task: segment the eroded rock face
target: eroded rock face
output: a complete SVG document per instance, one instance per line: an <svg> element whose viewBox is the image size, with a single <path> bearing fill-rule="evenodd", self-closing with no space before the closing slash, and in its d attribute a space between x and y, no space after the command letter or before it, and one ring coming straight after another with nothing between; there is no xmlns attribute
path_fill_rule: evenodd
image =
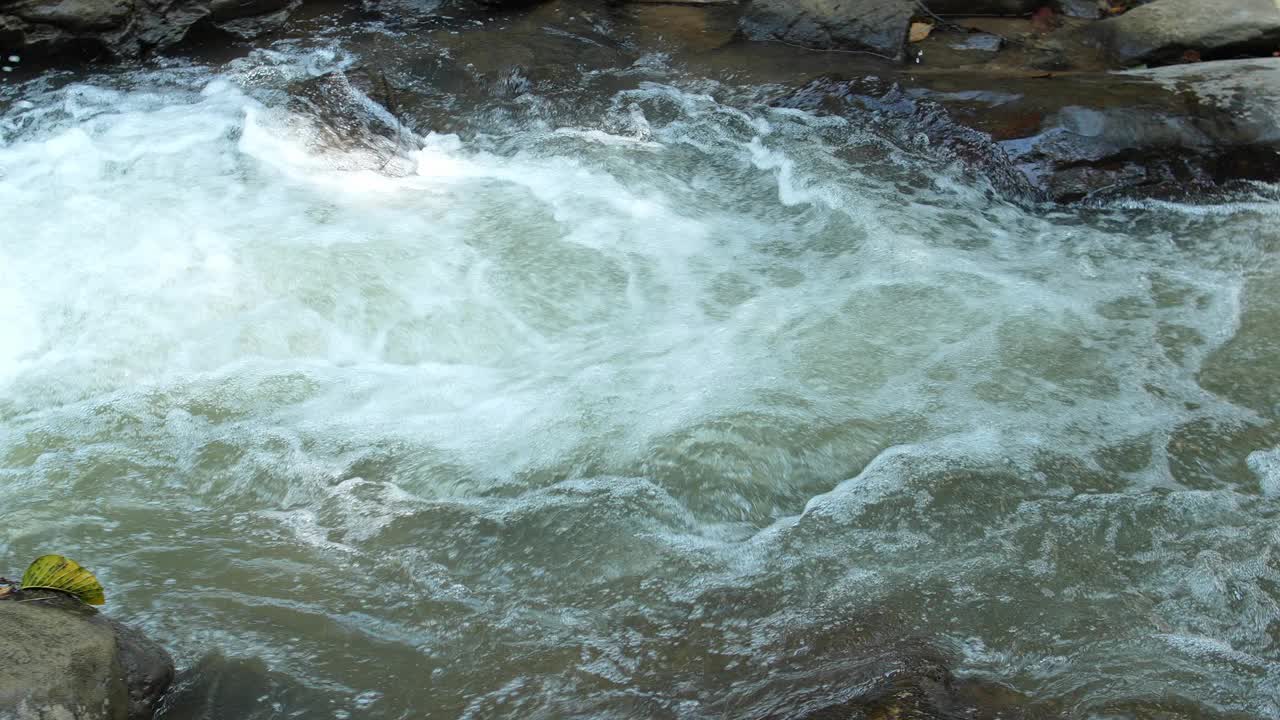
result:
<svg viewBox="0 0 1280 720"><path fill-rule="evenodd" d="M746 37L756 40L774 40L817 49L866 51L894 59L901 59L911 19L916 10L915 4L909 0L754 0L747 6L741 21L741 29Z"/></svg>
<svg viewBox="0 0 1280 720"><path fill-rule="evenodd" d="M137 631L112 620L93 609L59 593L29 590L0 600L0 635L6 655L0 665L0 720L150 720L174 676L174 662L164 650Z"/></svg>
<svg viewBox="0 0 1280 720"><path fill-rule="evenodd" d="M1116 17L1102 21L1089 29L1089 34L1106 49L1117 62L1124 65L1161 63L1177 59L1184 51L1193 50L1206 59L1229 56L1238 53L1253 54L1263 50L1267 55L1280 41L1280 4L1275 0L1233 0L1221 2L1206 2L1202 0L1157 0Z"/></svg>
<svg viewBox="0 0 1280 720"><path fill-rule="evenodd" d="M1103 102L1067 104L1046 116L1037 134L1023 139L1013 138L1001 144L1022 169L1059 201L1118 197L1195 198L1245 181L1280 181L1280 59L1258 59L1184 65L1130 72L1116 76L1115 82L1144 88L1147 100L1127 106L1108 106Z"/></svg>
<svg viewBox="0 0 1280 720"><path fill-rule="evenodd" d="M1034 202L1043 199L1042 190L1032 185L990 135L958 123L942 105L912 93L899 85L874 78L851 80L821 78L775 101L773 105L825 113L858 116L860 124L874 131L898 147L912 148L942 164L959 162L966 172L984 179L1002 196L1018 201Z"/></svg>
<svg viewBox="0 0 1280 720"><path fill-rule="evenodd" d="M26 56L78 56L86 59L136 57L149 51L168 48L182 41L192 29L203 25L240 38L254 37L279 28L301 0L19 0L0 2L0 51Z"/></svg>
<svg viewBox="0 0 1280 720"><path fill-rule="evenodd" d="M1021 202L1045 199L1062 203L1127 198L1190 199L1208 197L1251 181L1280 182L1280 59L1252 59L1175 66L1115 74L1009 82L998 92L988 90L980 76L967 85L965 77L915 78L929 84L911 89L873 79L854 80L822 78L776 100L775 104L829 114L852 115L899 146L910 147L921 135L929 142L920 151L943 162L961 162L965 172L985 178L1002 197Z"/></svg>

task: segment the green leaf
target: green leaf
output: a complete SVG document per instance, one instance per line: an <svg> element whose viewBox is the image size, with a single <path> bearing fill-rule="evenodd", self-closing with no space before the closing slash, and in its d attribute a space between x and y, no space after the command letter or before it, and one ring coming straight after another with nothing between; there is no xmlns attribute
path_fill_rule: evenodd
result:
<svg viewBox="0 0 1280 720"><path fill-rule="evenodd" d="M74 561L59 555L45 555L35 560L24 573L20 586L22 590L33 589L45 589L59 591L73 595L85 603L93 605L101 605L105 603L104 589L94 575Z"/></svg>

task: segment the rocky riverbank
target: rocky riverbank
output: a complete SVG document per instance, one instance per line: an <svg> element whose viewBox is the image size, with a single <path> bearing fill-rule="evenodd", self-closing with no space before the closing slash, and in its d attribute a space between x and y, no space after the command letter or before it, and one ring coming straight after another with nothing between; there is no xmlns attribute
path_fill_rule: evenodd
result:
<svg viewBox="0 0 1280 720"><path fill-rule="evenodd" d="M1218 13L1193 0L1158 0L1146 3L989 0L802 2L597 3L584 1L419 3L368 0L360 4L200 0L192 3L24 1L0 6L0 41L16 78L70 62L134 61L163 52L223 58L284 38L299 38L338 27L383 27L412 34L442 50L430 58L417 49L399 54L366 31L365 55L407 123L422 131L450 129L449 109L432 103L442 88L476 94L540 92L571 76L577 66L623 65L658 51L687 66L689 73L730 82L755 82L784 88L766 101L825 112L890 118L898 136L925 137L940 161L959 160L1017 201L1107 201L1119 198L1186 199L1280 179L1280 113L1275 102L1280 68L1280 13L1273 0L1247 0Z"/></svg>

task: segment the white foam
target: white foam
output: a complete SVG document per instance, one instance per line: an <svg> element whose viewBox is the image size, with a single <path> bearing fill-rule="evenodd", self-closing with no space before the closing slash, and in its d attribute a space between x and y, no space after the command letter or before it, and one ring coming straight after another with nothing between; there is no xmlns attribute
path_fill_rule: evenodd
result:
<svg viewBox="0 0 1280 720"><path fill-rule="evenodd" d="M1257 451L1248 456L1248 466L1258 478L1262 495L1269 497L1280 497L1280 449L1268 451Z"/></svg>

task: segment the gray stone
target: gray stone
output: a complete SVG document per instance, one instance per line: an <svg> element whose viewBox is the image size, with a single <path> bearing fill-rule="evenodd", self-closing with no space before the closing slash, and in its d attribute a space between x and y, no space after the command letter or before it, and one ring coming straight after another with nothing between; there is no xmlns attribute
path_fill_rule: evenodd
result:
<svg viewBox="0 0 1280 720"><path fill-rule="evenodd" d="M1219 121L1212 128L1211 145L1280 145L1280 58L1259 58L1180 65L1151 69L1126 71L1122 76L1156 83L1186 98L1188 107L1195 107L1204 115L1210 114Z"/></svg>
<svg viewBox="0 0 1280 720"><path fill-rule="evenodd" d="M1280 59L1269 58L1183 65L1118 74L1112 77L1149 97L1143 106L1065 106L1047 118L1040 134L1027 142L1005 143L1005 147L1030 175L1042 175L1053 198L1116 197L1135 190L1177 199L1179 191L1204 192L1239 181L1256 180L1274 182L1280 174Z"/></svg>
<svg viewBox="0 0 1280 720"><path fill-rule="evenodd" d="M949 46L957 50L990 53L999 52L1004 42L1000 36L987 33L973 33L953 43Z"/></svg>
<svg viewBox="0 0 1280 720"><path fill-rule="evenodd" d="M1194 50L1207 57L1229 55L1234 53L1266 50L1268 55L1280 39L1280 0L1233 0L1221 2L1206 2L1202 0L1157 0L1119 16L1094 24L1088 33L1122 65L1154 63L1175 59L1187 50Z"/></svg>
<svg viewBox="0 0 1280 720"><path fill-rule="evenodd" d="M900 60L904 54L904 47L911 19L916 9L912 0L753 0L744 12L740 27L747 38L758 40L775 40L816 49L865 51Z"/></svg>
<svg viewBox="0 0 1280 720"><path fill-rule="evenodd" d="M150 720L175 674L172 660L165 651L136 630L120 624L73 599L54 592L32 591L0 599L0 638L4 639L5 654L0 662L0 720Z"/></svg>

